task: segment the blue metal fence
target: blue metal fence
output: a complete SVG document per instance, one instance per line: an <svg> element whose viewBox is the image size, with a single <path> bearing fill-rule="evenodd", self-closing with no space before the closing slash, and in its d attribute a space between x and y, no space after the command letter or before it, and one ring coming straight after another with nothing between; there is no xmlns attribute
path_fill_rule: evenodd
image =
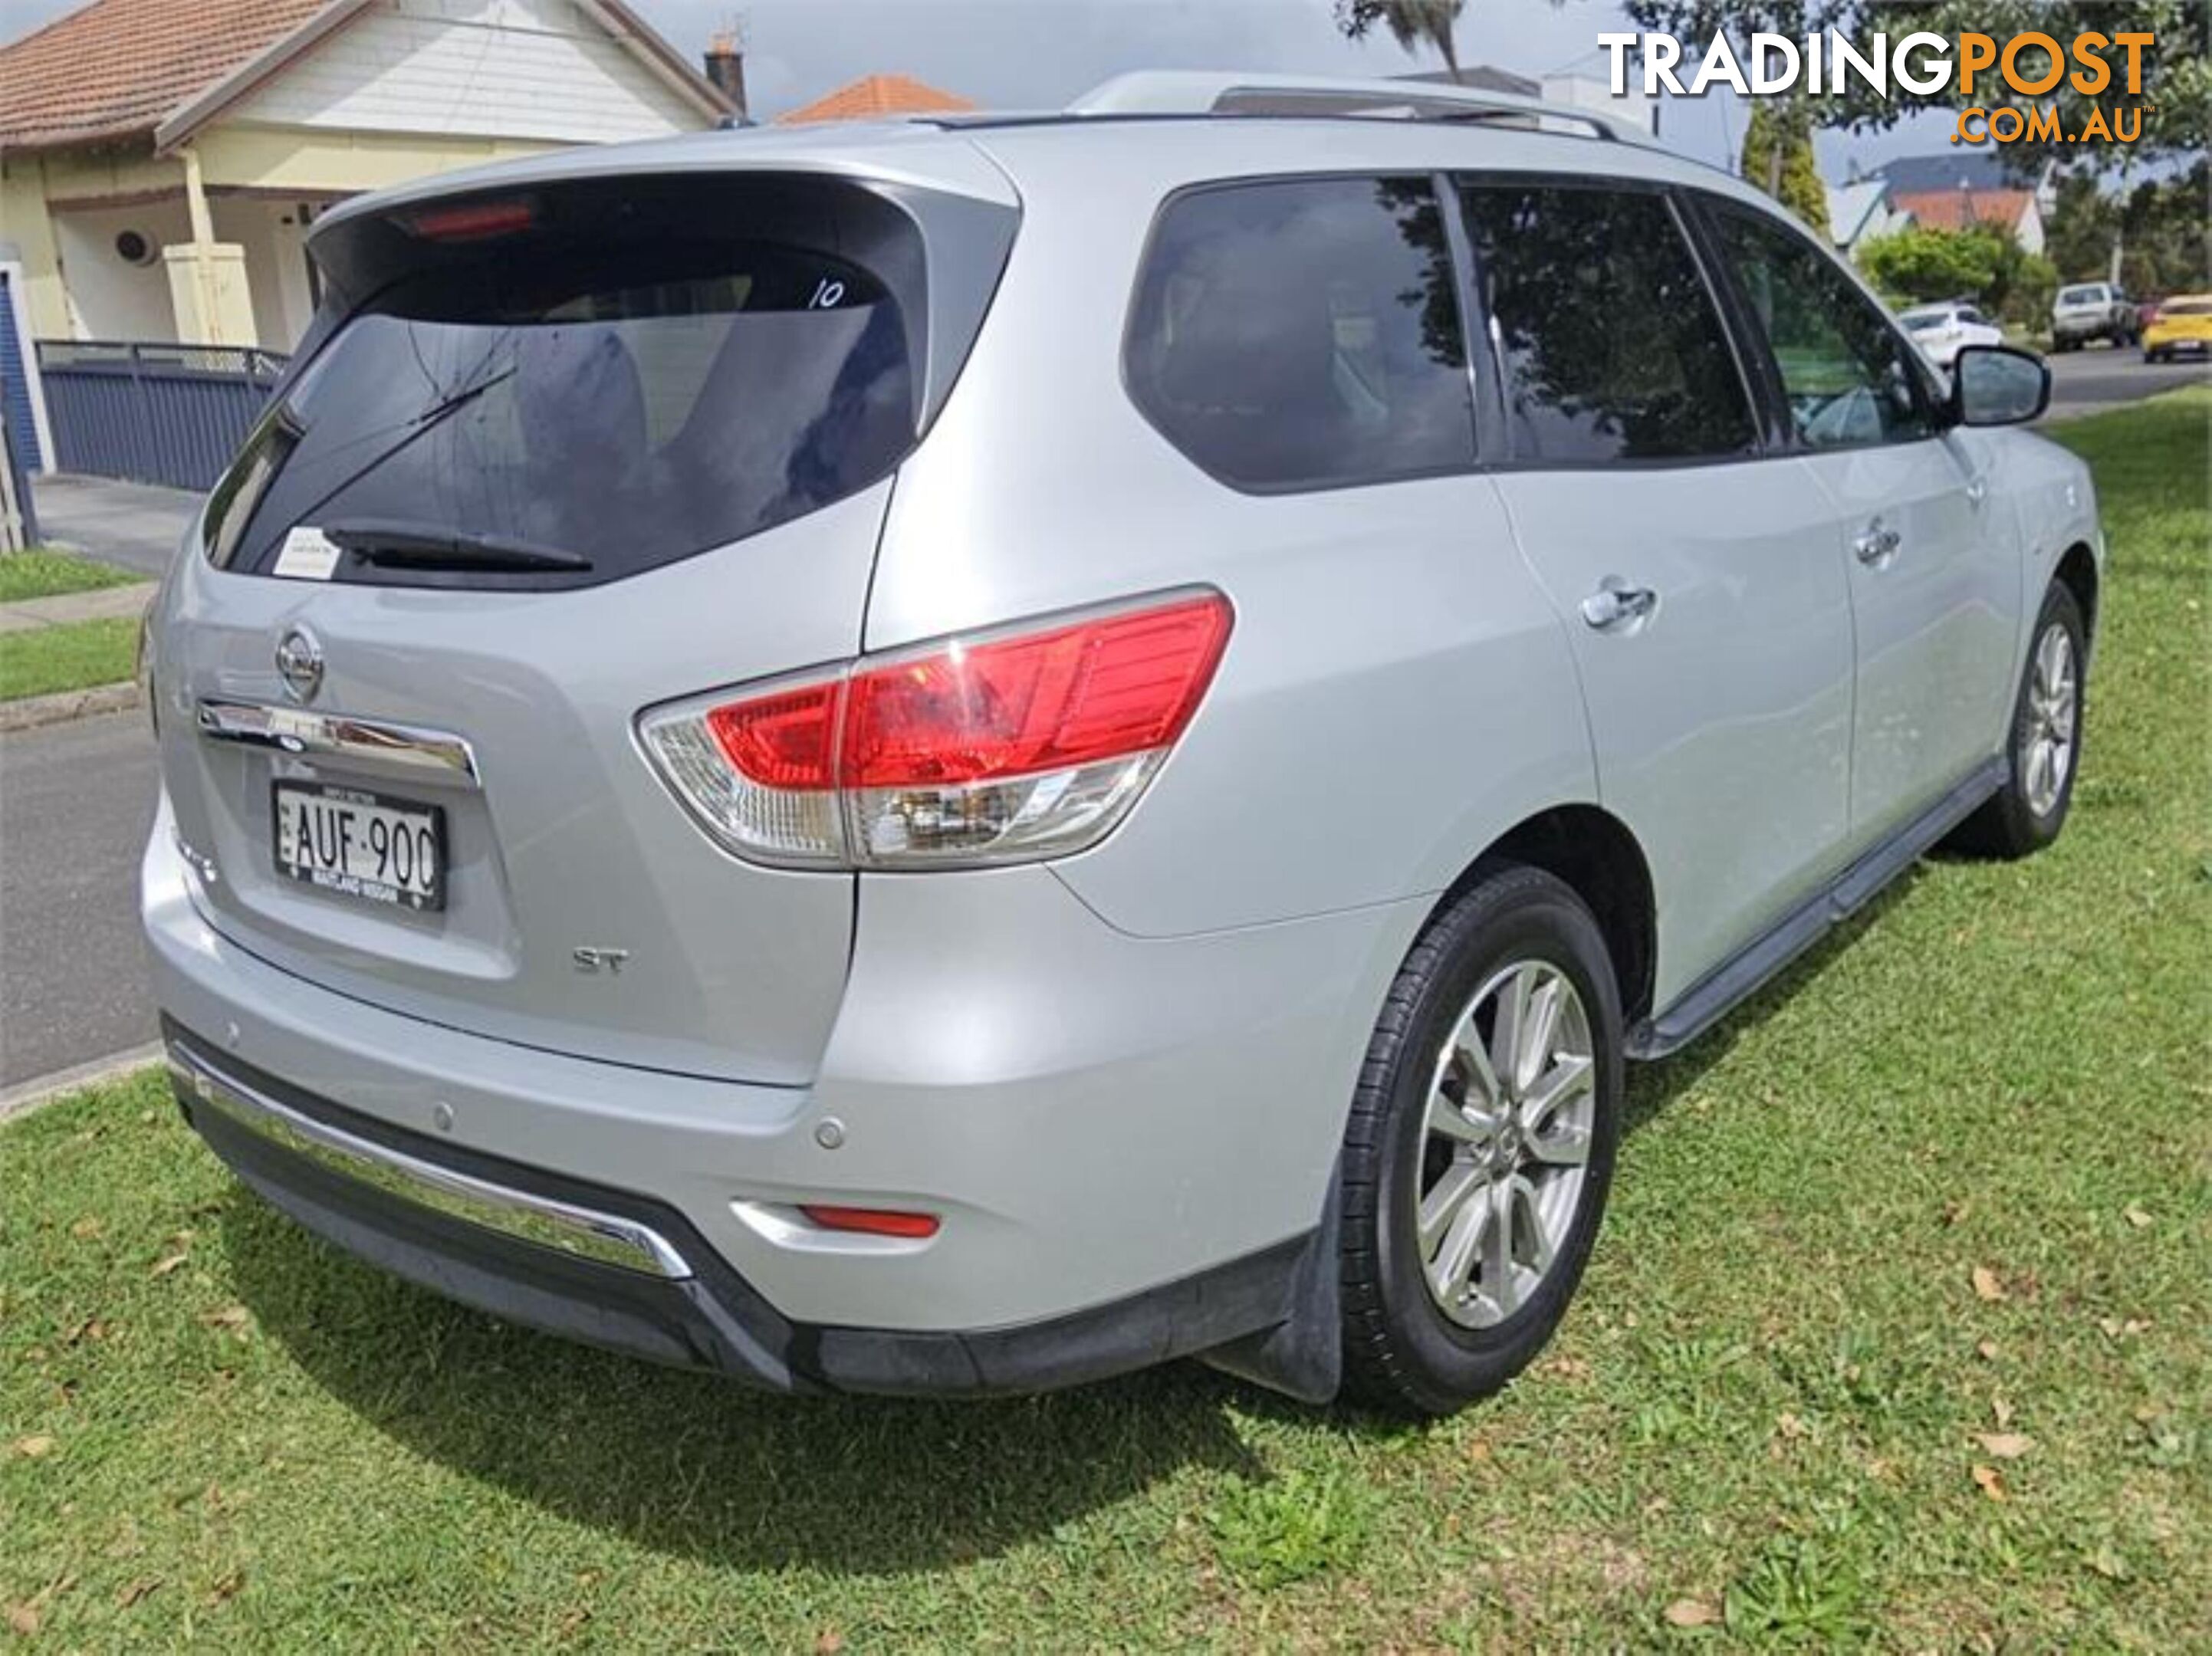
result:
<svg viewBox="0 0 2212 1656"><path fill-rule="evenodd" d="M17 312L18 299L10 274L0 270L0 403L4 403L4 413L17 463L30 471L38 470L44 464L38 440L36 418L21 350Z"/></svg>
<svg viewBox="0 0 2212 1656"><path fill-rule="evenodd" d="M150 343L48 340L36 344L57 466L61 470L202 489L211 486L247 434L286 362L282 355L251 348L211 347Z"/></svg>

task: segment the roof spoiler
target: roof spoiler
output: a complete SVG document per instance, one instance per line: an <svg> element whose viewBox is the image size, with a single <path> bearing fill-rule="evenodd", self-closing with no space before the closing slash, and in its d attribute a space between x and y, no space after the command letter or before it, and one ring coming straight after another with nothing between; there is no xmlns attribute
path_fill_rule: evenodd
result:
<svg viewBox="0 0 2212 1656"><path fill-rule="evenodd" d="M1068 106L1071 114L1109 116L1210 114L1390 118L1436 121L1510 121L1543 127L1565 122L1601 139L1651 146L1651 133L1628 117L1474 87L1401 80L1199 70L1158 70L1126 73L1098 85Z"/></svg>

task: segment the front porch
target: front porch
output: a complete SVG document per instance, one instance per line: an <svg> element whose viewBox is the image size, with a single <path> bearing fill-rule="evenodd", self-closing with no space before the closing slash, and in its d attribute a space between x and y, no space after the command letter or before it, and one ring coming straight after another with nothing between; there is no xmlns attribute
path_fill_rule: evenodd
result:
<svg viewBox="0 0 2212 1656"><path fill-rule="evenodd" d="M167 191L141 191L121 197L70 197L49 203L57 260L65 279L66 338L81 341L125 341L248 347L287 353L309 325L318 295L304 239L314 215L332 199L228 187L192 189L185 175Z"/></svg>

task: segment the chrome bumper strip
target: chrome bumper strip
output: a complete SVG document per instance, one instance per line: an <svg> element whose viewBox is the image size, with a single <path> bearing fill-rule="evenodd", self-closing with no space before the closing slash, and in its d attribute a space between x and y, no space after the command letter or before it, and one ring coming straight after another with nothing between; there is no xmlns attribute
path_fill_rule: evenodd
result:
<svg viewBox="0 0 2212 1656"><path fill-rule="evenodd" d="M474 786L480 781L473 751L465 738L443 732L399 724L261 703L203 699L198 703L198 729L208 738L314 756L325 756L417 775L428 773Z"/></svg>
<svg viewBox="0 0 2212 1656"><path fill-rule="evenodd" d="M417 1206L575 1257L670 1279L689 1278L694 1272L679 1251L661 1234L641 1222L501 1186L421 1160L316 1119L219 1071L173 1040L167 1047L168 1066L179 1084L195 1099L246 1131L353 1180Z"/></svg>

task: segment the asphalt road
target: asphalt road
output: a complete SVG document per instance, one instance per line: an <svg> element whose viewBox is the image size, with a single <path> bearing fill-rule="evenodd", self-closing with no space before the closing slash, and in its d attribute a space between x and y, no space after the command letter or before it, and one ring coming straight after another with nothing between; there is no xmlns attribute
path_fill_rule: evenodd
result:
<svg viewBox="0 0 2212 1656"><path fill-rule="evenodd" d="M2069 417L2100 408L2136 401L2156 393L2192 384L2212 383L2212 362L2144 364L2138 349L2118 349L2100 344L2068 353L2047 355L2054 378L2051 417Z"/></svg>
<svg viewBox="0 0 2212 1656"><path fill-rule="evenodd" d="M143 713L134 711L0 736L0 1088L101 1058L155 1040L156 1030L136 920L136 870L157 796L155 750Z"/></svg>

